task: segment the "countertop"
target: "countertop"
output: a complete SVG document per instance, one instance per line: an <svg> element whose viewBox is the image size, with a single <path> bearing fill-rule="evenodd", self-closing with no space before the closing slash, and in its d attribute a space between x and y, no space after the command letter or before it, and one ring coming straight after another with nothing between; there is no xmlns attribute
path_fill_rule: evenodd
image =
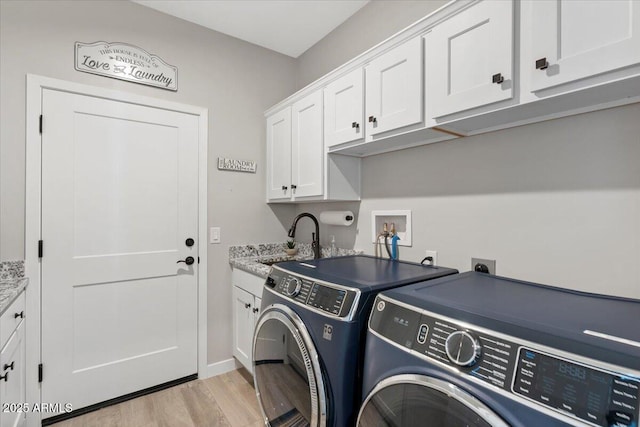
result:
<svg viewBox="0 0 640 427"><path fill-rule="evenodd" d="M28 283L28 278L22 277L18 277L20 278L15 278L3 280L0 280L0 316L4 313L7 308L12 304L20 293L24 290Z"/></svg>
<svg viewBox="0 0 640 427"><path fill-rule="evenodd" d="M283 261L298 260L306 260L313 259L313 252L310 244L297 243L298 253L293 256L288 256L285 251L286 243L260 243L235 246L229 247L229 262L231 266L266 279L270 270L270 266L263 263L267 262L270 263ZM363 252L349 249L337 248L336 256L355 255ZM321 250L321 257L325 258L330 256L330 248L323 248Z"/></svg>

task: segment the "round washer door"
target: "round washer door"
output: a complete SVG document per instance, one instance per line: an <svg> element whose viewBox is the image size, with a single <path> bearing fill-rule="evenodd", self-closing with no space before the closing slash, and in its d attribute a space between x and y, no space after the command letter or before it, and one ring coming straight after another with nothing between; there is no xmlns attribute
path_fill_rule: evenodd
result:
<svg viewBox="0 0 640 427"><path fill-rule="evenodd" d="M256 394L264 416L266 425L274 426L301 426L322 427L326 426L326 394L317 352L306 327L297 314L284 305L275 304L268 307L262 314L257 323L254 335L254 352L253 356L254 372L254 379Z"/></svg>
<svg viewBox="0 0 640 427"><path fill-rule="evenodd" d="M419 375L398 375L386 379L380 382L367 397L360 410L357 423L357 427L381 427L386 426L405 427L508 427L508 425L495 413L476 398L452 384L435 378Z"/></svg>

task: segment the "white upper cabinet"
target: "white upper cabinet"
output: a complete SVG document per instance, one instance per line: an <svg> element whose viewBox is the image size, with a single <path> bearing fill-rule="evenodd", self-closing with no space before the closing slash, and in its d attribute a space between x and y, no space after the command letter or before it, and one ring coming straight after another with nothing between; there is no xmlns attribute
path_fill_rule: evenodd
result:
<svg viewBox="0 0 640 427"><path fill-rule="evenodd" d="M423 58L422 37L416 37L374 59L365 67L366 85L365 91L366 117L366 137L369 142L374 136L389 131L423 122Z"/></svg>
<svg viewBox="0 0 640 427"><path fill-rule="evenodd" d="M322 104L322 91L316 91L292 105L292 144L291 187L294 198L300 197L321 196L323 192L323 161L324 154L322 120L323 111Z"/></svg>
<svg viewBox="0 0 640 427"><path fill-rule="evenodd" d="M564 0L529 1L531 23L522 31L530 31L529 42L531 46L527 48L523 75L530 78L532 92L537 91L640 63L640 3L636 0L592 0L586 1Z"/></svg>
<svg viewBox="0 0 640 427"><path fill-rule="evenodd" d="M426 36L427 114L429 118L437 118L454 113L512 98L514 93L513 52L513 1L484 0L478 3L439 24Z"/></svg>
<svg viewBox="0 0 640 427"><path fill-rule="evenodd" d="M363 109L364 100L363 91L363 68L358 68L327 85L324 90L324 134L325 144L327 148L346 143L360 140L364 138Z"/></svg>
<svg viewBox="0 0 640 427"><path fill-rule="evenodd" d="M267 125L267 196L268 200L291 199L291 112L291 107L287 107L282 110L268 117L266 121Z"/></svg>

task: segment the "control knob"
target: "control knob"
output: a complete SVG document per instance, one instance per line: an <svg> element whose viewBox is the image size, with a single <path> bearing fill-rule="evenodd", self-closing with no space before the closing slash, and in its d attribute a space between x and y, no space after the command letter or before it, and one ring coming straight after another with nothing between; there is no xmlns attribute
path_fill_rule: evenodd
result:
<svg viewBox="0 0 640 427"><path fill-rule="evenodd" d="M285 289L284 290L286 295L293 298L299 294L301 289L301 282L298 278L292 277L290 277L287 281L285 285Z"/></svg>
<svg viewBox="0 0 640 427"><path fill-rule="evenodd" d="M470 332L458 330L450 334L445 341L445 351L450 361L459 366L473 366L481 354L481 346L477 338L475 338Z"/></svg>

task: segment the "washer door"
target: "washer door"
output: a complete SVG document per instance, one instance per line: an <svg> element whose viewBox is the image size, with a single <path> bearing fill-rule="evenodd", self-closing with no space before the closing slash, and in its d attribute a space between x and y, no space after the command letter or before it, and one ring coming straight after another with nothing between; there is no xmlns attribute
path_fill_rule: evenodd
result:
<svg viewBox="0 0 640 427"><path fill-rule="evenodd" d="M257 396L267 425L274 426L301 426L322 427L326 425L326 395L317 352L306 327L299 317L286 306L275 304L268 307L259 318L254 335L254 381Z"/></svg>
<svg viewBox="0 0 640 427"><path fill-rule="evenodd" d="M502 419L479 400L452 384L435 378L418 375L398 375L386 379L380 382L367 397L360 410L357 423L358 427L414 427L509 427Z"/></svg>

